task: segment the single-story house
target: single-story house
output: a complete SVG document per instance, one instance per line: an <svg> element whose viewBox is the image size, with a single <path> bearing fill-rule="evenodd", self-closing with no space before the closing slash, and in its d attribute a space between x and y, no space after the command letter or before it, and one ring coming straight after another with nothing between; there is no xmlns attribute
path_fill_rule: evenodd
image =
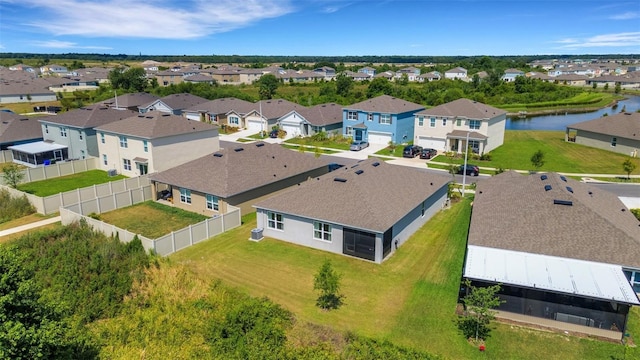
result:
<svg viewBox="0 0 640 360"><path fill-rule="evenodd" d="M174 206L190 211L208 215L227 212L228 205L240 208L243 214L255 211L252 206L256 201L302 182L311 177L315 178L329 171L328 160L284 148L279 144L258 143L240 144L234 147L221 149L199 158L149 176L157 198L167 194L173 199Z"/></svg>
<svg viewBox="0 0 640 360"><path fill-rule="evenodd" d="M279 119L293 111L305 108L304 106L282 99L272 99L270 100L262 100L254 104L253 110L249 112L240 120L244 122L244 128L255 131L255 133L259 133L261 131L265 131L269 132L272 128L276 126Z"/></svg>
<svg viewBox="0 0 640 360"><path fill-rule="evenodd" d="M243 116L255 109L255 104L245 100L230 97L216 99L199 104L183 110L183 115L191 120L213 123L219 125L227 125L235 127L241 127Z"/></svg>
<svg viewBox="0 0 640 360"><path fill-rule="evenodd" d="M624 333L630 307L640 305L636 292L640 290L640 223L615 194L555 173L522 175L511 170L478 183L472 211L463 276L477 286L501 284L500 298L505 301L498 309L503 312L550 319L587 326L618 331L621 339Z"/></svg>
<svg viewBox="0 0 640 360"><path fill-rule="evenodd" d="M447 201L447 192L450 176L430 173L415 168L388 164L375 158L370 158L350 166L341 168L319 177L310 179L288 191L267 198L255 204L258 228L262 230L264 236L339 254L352 256L380 263L405 242L436 213L444 207Z"/></svg>
<svg viewBox="0 0 640 360"><path fill-rule="evenodd" d="M286 138L301 136L304 137L313 135L322 132L330 133L335 132L340 133L342 128L342 106L334 103L329 103L325 104L321 104L308 108L301 108L294 110L280 118L277 122L278 127L286 132Z"/></svg>
<svg viewBox="0 0 640 360"><path fill-rule="evenodd" d="M149 111L158 111L177 115L181 115L183 110L208 101L210 100L198 96L187 93L180 93L178 94L172 94L152 101L138 107L140 113L145 113Z"/></svg>
<svg viewBox="0 0 640 360"><path fill-rule="evenodd" d="M565 137L565 141L573 141L578 144L615 152L635 157L640 156L640 113L636 112L632 113L626 112L591 120L577 123L567 126ZM569 135L575 130L575 136Z"/></svg>

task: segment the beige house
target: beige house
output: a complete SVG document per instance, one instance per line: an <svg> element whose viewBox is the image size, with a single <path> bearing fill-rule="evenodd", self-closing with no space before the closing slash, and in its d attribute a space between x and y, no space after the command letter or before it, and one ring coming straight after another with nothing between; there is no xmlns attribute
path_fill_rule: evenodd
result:
<svg viewBox="0 0 640 360"><path fill-rule="evenodd" d="M315 178L329 171L328 160L284 148L279 144L259 143L239 144L235 147L226 148L150 176L156 198L172 199L174 206L190 211L210 216L220 213L226 213L228 205L240 208L243 215L256 210L251 206L256 202L280 191L299 184L310 178Z"/></svg>
<svg viewBox="0 0 640 360"><path fill-rule="evenodd" d="M100 168L106 171L114 169L119 173L128 176L137 176L165 170L219 150L218 128L214 125L189 120L181 116L153 111L110 123L96 128L100 162Z"/></svg>
<svg viewBox="0 0 640 360"><path fill-rule="evenodd" d="M432 148L438 151L444 151L465 152L467 137L472 151L479 154L484 154L502 145L504 140L504 134L506 122L506 111L502 110L471 100L462 98L442 105L420 111L415 114L414 135L414 144L427 148Z"/></svg>
<svg viewBox="0 0 640 360"><path fill-rule="evenodd" d="M627 112L573 124L567 126L565 137L565 141L571 141L583 145L619 153L633 157L638 157L640 149L640 113L636 112L634 113ZM570 136L571 132L575 132L575 136Z"/></svg>

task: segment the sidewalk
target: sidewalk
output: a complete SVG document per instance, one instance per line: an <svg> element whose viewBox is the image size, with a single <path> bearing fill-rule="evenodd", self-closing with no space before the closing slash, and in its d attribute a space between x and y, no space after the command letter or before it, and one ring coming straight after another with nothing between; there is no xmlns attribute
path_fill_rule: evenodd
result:
<svg viewBox="0 0 640 360"><path fill-rule="evenodd" d="M20 232L33 229L39 227L61 221L61 216L51 218L32 223L27 224L4 230L0 231L0 238L4 236L9 235Z"/></svg>

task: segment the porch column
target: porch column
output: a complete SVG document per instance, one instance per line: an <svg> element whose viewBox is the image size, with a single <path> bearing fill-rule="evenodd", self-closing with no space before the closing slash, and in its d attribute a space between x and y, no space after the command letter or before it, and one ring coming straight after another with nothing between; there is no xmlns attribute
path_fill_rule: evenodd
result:
<svg viewBox="0 0 640 360"><path fill-rule="evenodd" d="M567 127L565 131L565 142L567 142L569 137L569 128Z"/></svg>

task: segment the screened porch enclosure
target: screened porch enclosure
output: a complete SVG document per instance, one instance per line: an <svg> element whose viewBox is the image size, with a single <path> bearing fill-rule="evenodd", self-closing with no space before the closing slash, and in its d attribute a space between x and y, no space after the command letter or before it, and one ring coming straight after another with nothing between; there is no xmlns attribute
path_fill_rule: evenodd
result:
<svg viewBox="0 0 640 360"><path fill-rule="evenodd" d="M11 150L14 161L15 162L26 166L33 167L52 164L58 161L68 160L69 159L67 146L46 142L36 142L12 146L7 149Z"/></svg>

